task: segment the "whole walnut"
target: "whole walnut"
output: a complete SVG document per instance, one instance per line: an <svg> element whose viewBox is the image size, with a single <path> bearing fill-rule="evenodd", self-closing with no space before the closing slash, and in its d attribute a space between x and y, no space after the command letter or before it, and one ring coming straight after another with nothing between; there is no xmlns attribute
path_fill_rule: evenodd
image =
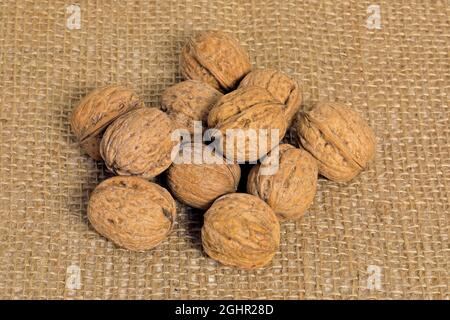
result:
<svg viewBox="0 0 450 320"><path fill-rule="evenodd" d="M264 88L253 86L240 88L222 97L211 110L208 117L208 126L215 129L214 137L219 140L215 143L220 151L225 155L227 159L242 161L254 161L266 155L272 149L279 144L286 131L287 125L283 112L284 105L279 102Z"/></svg>
<svg viewBox="0 0 450 320"><path fill-rule="evenodd" d="M245 269L254 269L267 265L272 259L278 249L280 242L280 227L279 222L275 214L269 206L260 199L252 195L240 193L235 193L222 196L216 200L205 214L204 219L204 223L201 233L203 247L206 253L212 258L225 265L234 266Z"/></svg>
<svg viewBox="0 0 450 320"><path fill-rule="evenodd" d="M140 251L153 248L165 239L172 229L176 215L176 203L167 190L154 183L138 177L118 176L106 180L99 184L91 194L87 211L89 220L96 231L119 246L131 250Z"/></svg>
<svg viewBox="0 0 450 320"><path fill-rule="evenodd" d="M200 80L223 92L226 92L234 89L242 78L252 69L248 55L235 38L221 31L207 31L190 38L182 50L180 60L180 69L182 76L186 79Z"/></svg>
<svg viewBox="0 0 450 320"><path fill-rule="evenodd" d="M178 129L187 129L192 135L194 132L194 122L198 121L202 122L202 126L206 128L208 114L211 108L222 95L222 93L207 84L200 81L192 80L187 80L174 85L166 89L162 95L161 100L162 109L165 111L174 122Z"/></svg>
<svg viewBox="0 0 450 320"><path fill-rule="evenodd" d="M219 197L225 194L236 192L240 177L241 170L239 165L235 164L227 164L223 157L211 152L209 148L201 143L188 143L181 146L180 153L169 169L167 175L167 180L169 187L176 198L190 206L195 208L206 209Z"/></svg>
<svg viewBox="0 0 450 320"><path fill-rule="evenodd" d="M279 147L274 149L261 165L255 165L250 171L247 182L247 192L257 196L269 204L281 221L288 220L293 220L301 218L313 201L317 190L318 168L316 160L305 150L296 148L288 144L281 144ZM274 157L279 157L276 159L270 159Z"/></svg>
<svg viewBox="0 0 450 320"><path fill-rule="evenodd" d="M376 140L373 131L363 119L354 111L348 107L340 103L332 102L321 102L317 104L307 113L300 115L297 130L298 138L303 147L308 151L317 159L319 168L319 173L331 180L338 182L345 182L350 180L360 173L374 157Z"/></svg>
<svg viewBox="0 0 450 320"><path fill-rule="evenodd" d="M156 108L149 108L145 107L131 111L119 118L107 128L102 139L100 149L101 154L108 168L115 173L119 175L136 175L145 178L152 178L161 173L171 165L172 161L171 153L178 144L178 141L172 139L171 135L174 128L173 123L165 113Z"/></svg>
<svg viewBox="0 0 450 320"><path fill-rule="evenodd" d="M72 113L71 122L72 130L80 143L81 147L95 160L101 160L101 156L99 150L100 143L102 135L107 126L116 119L130 110L143 106L143 104L132 90L121 86L113 85L109 85L95 90L82 99Z"/></svg>
<svg viewBox="0 0 450 320"><path fill-rule="evenodd" d="M247 74L238 87L241 88L251 86L259 86L265 88L280 102L284 104L284 108L283 108L287 123L290 124L301 105L302 101L302 93L297 81L296 81L287 75L279 71L272 69L256 69Z"/></svg>

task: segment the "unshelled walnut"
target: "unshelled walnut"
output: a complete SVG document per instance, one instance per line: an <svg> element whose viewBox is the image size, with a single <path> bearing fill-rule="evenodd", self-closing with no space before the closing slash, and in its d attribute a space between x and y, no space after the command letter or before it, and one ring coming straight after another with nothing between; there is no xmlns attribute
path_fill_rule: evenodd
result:
<svg viewBox="0 0 450 320"><path fill-rule="evenodd" d="M305 150L296 148L288 144L281 144L277 146L262 163L254 166L250 171L247 182L247 191L251 194L257 196L269 204L281 221L288 220L293 220L301 218L313 201L317 189L318 169L316 160Z"/></svg>
<svg viewBox="0 0 450 320"><path fill-rule="evenodd" d="M280 242L280 227L279 222L274 212L267 204L257 197L248 194L238 193L234 193L223 196L216 200L205 214L204 219L204 224L201 232L203 248L210 257L225 265L234 266L245 269L254 269L267 265L272 259L278 249Z"/></svg>
<svg viewBox="0 0 450 320"><path fill-rule="evenodd" d="M239 88L251 86L259 86L265 88L280 102L284 104L284 108L283 108L287 123L290 124L301 105L302 101L302 93L297 81L282 72L272 69L255 69L248 74L240 83Z"/></svg>
<svg viewBox="0 0 450 320"><path fill-rule="evenodd" d="M153 248L166 238L172 229L176 215L176 203L167 190L154 183L138 177L118 176L106 180L99 184L92 193L88 205L88 218L95 230L121 247L131 250L140 251Z"/></svg>
<svg viewBox="0 0 450 320"><path fill-rule="evenodd" d="M95 90L85 96L73 111L71 119L71 127L81 146L90 156L96 160L101 160L101 156L99 150L100 143L102 135L107 126L123 114L135 108L142 107L143 104L132 90L121 86L114 85L109 85Z"/></svg>
<svg viewBox="0 0 450 320"><path fill-rule="evenodd" d="M241 47L236 39L228 34L220 31L207 31L199 34L188 40L181 53L180 62L180 69L182 76L186 79L200 80L223 92L229 91L235 88L243 77L251 70L251 66L249 58L245 50Z"/></svg>
<svg viewBox="0 0 450 320"><path fill-rule="evenodd" d="M122 116L109 126L105 132L101 142L100 151L106 165L110 170L119 175L136 175L145 178L152 178L159 174L169 167L172 161L171 153L179 142L174 140L171 135L174 129L173 123L165 113L156 108L144 108L133 110Z"/></svg>
<svg viewBox="0 0 450 320"><path fill-rule="evenodd" d="M225 159L220 155L214 153L202 143L188 143L181 146L179 155L169 169L167 175L167 182L172 192L176 198L190 206L195 208L206 209L219 197L225 194L236 192L240 177L241 170L239 164L227 164Z"/></svg>
<svg viewBox="0 0 450 320"><path fill-rule="evenodd" d="M216 102L222 95L222 93L205 83L195 80L186 80L167 88L162 95L161 100L162 109L165 111L174 122L178 129L187 129L192 135L194 132L194 121L202 122L202 126L206 128L208 114L210 110Z"/></svg>
<svg viewBox="0 0 450 320"><path fill-rule="evenodd" d="M339 182L345 182L350 180L360 173L368 164L374 156L376 140L373 131L369 126L355 111L340 103L332 102L320 102L313 107L309 112L301 114L299 120L297 130L298 138L302 146L314 156L318 160L319 173L331 180Z"/></svg>
<svg viewBox="0 0 450 320"><path fill-rule="evenodd" d="M268 90L255 86L248 86L250 87L241 88L223 96L210 111L208 118L208 126L215 129L220 135L216 136L218 149L225 155L227 159L243 161L254 161L265 155L278 144L285 134L287 124L283 112L284 105L277 101Z"/></svg>

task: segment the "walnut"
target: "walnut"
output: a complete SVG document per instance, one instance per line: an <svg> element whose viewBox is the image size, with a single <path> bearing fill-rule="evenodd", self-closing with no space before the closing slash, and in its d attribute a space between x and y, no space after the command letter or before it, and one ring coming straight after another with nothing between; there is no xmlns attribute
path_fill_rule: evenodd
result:
<svg viewBox="0 0 450 320"><path fill-rule="evenodd" d="M241 79L251 70L251 66L248 55L235 38L221 31L208 31L191 38L186 44L182 50L180 60L180 69L182 76L186 79L190 79L199 80L208 84L220 91L225 92L232 90L236 87Z"/></svg>
<svg viewBox="0 0 450 320"><path fill-rule="evenodd" d="M257 69L250 72L240 83L239 88L251 86L259 86L265 88L280 102L284 104L284 108L283 108L287 123L290 124L301 105L302 101L302 93L297 81L296 81L287 75L279 71L272 69Z"/></svg>
<svg viewBox="0 0 450 320"><path fill-rule="evenodd" d="M272 156L276 156L276 154L270 154L261 165L255 165L250 171L247 182L247 192L259 197L267 203L274 211L281 221L288 220L293 220L301 218L313 201L317 188L318 168L316 160L306 151L302 149L298 149L291 145L287 144L280 144L278 150L275 148L271 153L278 151L279 155L278 162L278 168L272 167L277 161L270 161Z"/></svg>
<svg viewBox="0 0 450 320"><path fill-rule="evenodd" d="M374 134L372 130L364 120L354 111L341 103L329 102L320 102L314 106L310 112L300 115L297 131L299 142L318 160L319 173L331 180L339 182L345 182L350 180L360 173L368 164L374 156L376 143Z"/></svg>
<svg viewBox="0 0 450 320"><path fill-rule="evenodd" d="M211 108L222 95L223 94L212 87L202 82L194 80L187 80L167 88L164 92L161 98L161 102L162 108L174 122L177 128L187 129L192 135L194 132L194 121L200 121L203 123L203 127L206 127L208 114Z"/></svg>
<svg viewBox="0 0 450 320"><path fill-rule="evenodd" d="M119 175L136 175L145 178L152 178L159 174L169 167L172 162L171 152L177 146L178 141L172 140L171 134L174 129L174 125L166 114L157 108L140 108L129 112L118 119L107 128L102 139L100 149L101 154L108 168L115 173Z"/></svg>
<svg viewBox="0 0 450 320"><path fill-rule="evenodd" d="M235 192L239 183L241 170L238 164L227 164L221 156L212 153L211 150L201 143L189 143L181 146L180 154L169 169L167 175L167 181L170 188L175 197L190 206L195 208L206 209L219 197L225 194Z"/></svg>
<svg viewBox="0 0 450 320"><path fill-rule="evenodd" d="M265 155L278 144L283 137L286 131L286 123L283 111L284 105L278 102L266 89L254 86L241 88L223 96L216 104L210 112L208 118L208 127L217 129L221 135L217 144L219 151L223 153L229 159L243 161L254 161ZM235 134L240 132L244 133L244 139L236 138ZM277 130L277 132L272 132L272 130Z"/></svg>
<svg viewBox="0 0 450 320"><path fill-rule="evenodd" d="M140 251L153 248L166 238L172 229L176 215L176 207L175 202L167 190L156 184L137 177L118 176L106 180L99 184L92 193L88 205L88 218L95 230L121 247L131 250Z"/></svg>
<svg viewBox="0 0 450 320"><path fill-rule="evenodd" d="M209 256L225 265L234 266L245 269L254 269L267 265L272 259L278 249L280 242L280 227L279 222L275 214L269 206L259 198L251 195L240 193L235 193L222 196L216 200L204 216L204 223L201 233L203 247L205 251Z"/></svg>
<svg viewBox="0 0 450 320"><path fill-rule="evenodd" d="M81 100L77 107L73 111L71 119L71 124L72 130L80 143L81 147L95 160L101 160L101 156L99 150L100 143L102 135L107 126L123 114L134 108L142 107L143 104L132 90L121 86L113 85L100 88L93 91Z"/></svg>

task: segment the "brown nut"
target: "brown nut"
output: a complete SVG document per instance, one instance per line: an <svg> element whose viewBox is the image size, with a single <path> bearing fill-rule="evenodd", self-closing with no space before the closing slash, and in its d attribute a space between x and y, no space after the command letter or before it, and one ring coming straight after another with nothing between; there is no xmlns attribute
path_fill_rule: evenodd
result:
<svg viewBox="0 0 450 320"><path fill-rule="evenodd" d="M174 129L171 121L165 113L156 108L140 108L129 112L118 119L107 128L101 142L100 151L103 159L110 170L119 175L136 175L146 178L152 178L159 174L169 167L172 162L171 153L178 143L178 141L173 141L171 135Z"/></svg>
<svg viewBox="0 0 450 320"><path fill-rule="evenodd" d="M150 182L138 177L119 176L108 179L99 184L92 193L89 202L87 211L89 220L97 232L120 246L130 250L140 251L153 248L166 238L172 229L176 215L176 207L175 202L167 190L154 183Z"/></svg>
<svg viewBox="0 0 450 320"><path fill-rule="evenodd" d="M341 103L329 102L320 102L314 106L310 112L302 114L300 117L297 130L298 138L303 147L317 159L319 168L319 173L331 180L339 182L345 182L350 180L360 173L368 164L374 156L376 143L374 134L372 130L364 120L354 111Z"/></svg>
<svg viewBox="0 0 450 320"><path fill-rule="evenodd" d="M72 130L80 143L81 147L95 160L101 160L101 156L99 150L100 143L102 135L107 126L119 117L130 110L143 106L143 104L132 90L130 89L115 85L111 85L105 87L99 88L93 91L81 100L77 107L73 111L71 119L71 124Z"/></svg>
<svg viewBox="0 0 450 320"><path fill-rule="evenodd" d="M248 177L247 186L248 193L257 196L266 202L274 211L281 221L300 219L313 201L317 189L318 169L316 160L305 150L296 148L288 144L280 144L279 148L275 148L263 162L261 165L255 165L251 170ZM271 159L276 155L279 159Z"/></svg>
<svg viewBox="0 0 450 320"><path fill-rule="evenodd" d="M208 127L217 129L214 137L218 139L216 144L219 151L223 153L227 159L242 161L254 161L264 156L277 145L284 135L286 131L286 121L282 110L284 105L278 102L266 89L254 86L241 88L223 96L216 104L210 112L208 118ZM242 132L243 138L238 137ZM215 136L218 132L221 136Z"/></svg>
<svg viewBox="0 0 450 320"><path fill-rule="evenodd" d="M229 91L235 88L243 77L251 70L251 66L249 58L246 52L239 44L235 38L221 31L208 31L191 38L186 44L182 50L180 60L180 69L182 76L186 79L200 80L223 92Z"/></svg>
<svg viewBox="0 0 450 320"><path fill-rule="evenodd" d="M266 89L280 102L285 105L283 109L287 122L289 125L302 104L302 95L301 90L297 82L287 75L274 69L256 69L247 74L238 87L241 88L251 86L259 86Z"/></svg>
<svg viewBox="0 0 450 320"><path fill-rule="evenodd" d="M195 208L206 209L219 197L225 194L236 192L240 177L241 170L239 165L235 164L227 164L225 159L214 153L202 143L188 143L181 146L179 157L175 159L167 174L167 181L170 189L176 198L190 206Z"/></svg>
<svg viewBox="0 0 450 320"><path fill-rule="evenodd" d="M177 128L182 129L186 129L192 134L194 134L194 121L201 121L203 127L206 127L208 114L210 110L216 102L222 95L222 93L205 83L194 80L187 80L167 88L162 95L161 100L161 104L162 108L174 122Z"/></svg>
<svg viewBox="0 0 450 320"><path fill-rule="evenodd" d="M272 259L278 249L280 242L280 227L279 222L275 214L269 206L260 199L252 195L241 193L235 193L222 196L216 200L204 216L204 224L201 232L203 248L210 257L225 265L234 266L245 269L254 269L267 265Z"/></svg>

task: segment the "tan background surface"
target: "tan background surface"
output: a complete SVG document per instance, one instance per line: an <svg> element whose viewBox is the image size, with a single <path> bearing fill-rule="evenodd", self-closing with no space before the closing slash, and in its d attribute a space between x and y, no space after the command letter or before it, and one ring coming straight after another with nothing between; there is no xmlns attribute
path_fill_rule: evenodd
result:
<svg viewBox="0 0 450 320"><path fill-rule="evenodd" d="M450 83L450 3L442 0L416 1L236 1L165 1L145 3L134 1L77 1L81 8L81 30L69 30L66 26L68 1L4 1L0 6L0 298L253 298L295 299L314 298L449 298L449 273L450 115L449 103ZM89 159L78 147L69 128L70 112L84 94L96 87L110 83L123 83L133 86L149 106L157 104L163 89L179 80L178 56L185 39L195 32L212 28L224 29L236 35L248 50L254 64L279 68L295 77L303 86L306 107L322 98L347 102L360 112L375 130L378 142L376 159L371 168L350 183L341 185L321 179L315 203L302 221L283 224L281 248L272 265L262 270L247 272L221 266L201 253L199 238L202 214L180 206L178 222L172 235L152 252L134 253L119 249L95 233L87 221L85 209L90 192L105 176L104 166ZM366 25L369 4L379 4L381 8L381 30L369 30ZM370 290L367 285L370 265L381 268L381 286ZM81 289L69 289L66 281L78 266L80 270Z"/></svg>

